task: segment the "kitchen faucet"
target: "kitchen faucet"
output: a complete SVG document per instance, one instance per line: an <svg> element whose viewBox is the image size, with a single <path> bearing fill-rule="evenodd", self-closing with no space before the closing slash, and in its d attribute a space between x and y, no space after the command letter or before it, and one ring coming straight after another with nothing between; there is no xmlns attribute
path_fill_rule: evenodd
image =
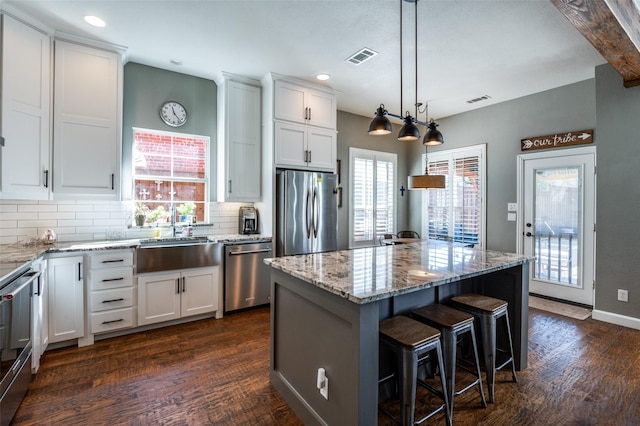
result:
<svg viewBox="0 0 640 426"><path fill-rule="evenodd" d="M176 231L175 218L176 214L175 207L174 203L172 202L170 206L170 220L172 231L172 237L176 237Z"/></svg>

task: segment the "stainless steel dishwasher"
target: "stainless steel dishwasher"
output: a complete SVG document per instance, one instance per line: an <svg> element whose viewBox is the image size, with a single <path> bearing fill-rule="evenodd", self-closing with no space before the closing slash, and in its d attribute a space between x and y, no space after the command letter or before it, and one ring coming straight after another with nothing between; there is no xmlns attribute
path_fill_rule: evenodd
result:
<svg viewBox="0 0 640 426"><path fill-rule="evenodd" d="M229 312L237 310L270 303L270 268L264 264L263 259L272 257L272 242L239 242L225 245L224 311Z"/></svg>

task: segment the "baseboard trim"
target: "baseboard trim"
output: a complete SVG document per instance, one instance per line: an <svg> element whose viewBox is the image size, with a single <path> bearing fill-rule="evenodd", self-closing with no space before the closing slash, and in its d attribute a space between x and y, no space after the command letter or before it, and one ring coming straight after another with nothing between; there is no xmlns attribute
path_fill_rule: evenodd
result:
<svg viewBox="0 0 640 426"><path fill-rule="evenodd" d="M610 323L627 327L640 330L640 319L609 312L594 309L592 312L592 318L598 320Z"/></svg>

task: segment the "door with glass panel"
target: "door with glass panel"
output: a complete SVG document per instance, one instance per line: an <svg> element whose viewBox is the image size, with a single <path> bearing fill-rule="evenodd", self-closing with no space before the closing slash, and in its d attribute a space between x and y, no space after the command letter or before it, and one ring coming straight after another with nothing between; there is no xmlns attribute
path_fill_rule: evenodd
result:
<svg viewBox="0 0 640 426"><path fill-rule="evenodd" d="M524 155L519 158L523 161L522 173L524 209L521 222L524 254L536 257L531 269L530 293L538 294L588 305L593 305L594 282L595 206L595 150L561 150L555 155L542 157L534 154L530 156Z"/></svg>

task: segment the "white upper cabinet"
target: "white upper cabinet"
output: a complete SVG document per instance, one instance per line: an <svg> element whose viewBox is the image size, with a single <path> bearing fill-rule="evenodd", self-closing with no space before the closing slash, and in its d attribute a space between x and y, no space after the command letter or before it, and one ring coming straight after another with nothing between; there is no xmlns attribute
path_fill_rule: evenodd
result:
<svg viewBox="0 0 640 426"><path fill-rule="evenodd" d="M273 165L277 167L327 171L334 172L336 167L337 145L336 118L337 114L335 93L330 90L288 77L271 74L272 80L267 82L272 83L269 92L270 97L265 104L272 109L273 155Z"/></svg>
<svg viewBox="0 0 640 426"><path fill-rule="evenodd" d="M54 198L64 198L81 194L89 194L104 199L117 199L118 193L120 169L122 92L122 66L120 54L114 52L56 39L55 44L54 88L53 189Z"/></svg>
<svg viewBox="0 0 640 426"><path fill-rule="evenodd" d="M224 73L224 81L219 82L218 89L218 201L250 202L259 200L261 195L261 89L260 82Z"/></svg>
<svg viewBox="0 0 640 426"><path fill-rule="evenodd" d="M336 97L334 93L297 84L282 80L276 80L275 85L275 119L291 121L331 129L336 129Z"/></svg>
<svg viewBox="0 0 640 426"><path fill-rule="evenodd" d="M326 170L333 171L336 165L337 140L335 131L310 126L298 125L290 123L275 122L275 162L276 166L287 166L299 168L310 168L316 170Z"/></svg>
<svg viewBox="0 0 640 426"><path fill-rule="evenodd" d="M0 198L9 199L48 199L50 183L50 79L51 75L50 40L48 36L4 14L2 20L2 126L0 135L4 138L4 146L0 147L1 165L0 188Z"/></svg>

